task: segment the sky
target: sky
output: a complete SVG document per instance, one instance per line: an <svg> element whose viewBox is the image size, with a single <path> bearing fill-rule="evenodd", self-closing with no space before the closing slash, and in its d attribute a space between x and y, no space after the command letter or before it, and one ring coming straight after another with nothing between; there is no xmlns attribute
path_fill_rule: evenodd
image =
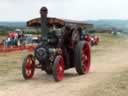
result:
<svg viewBox="0 0 128 96"><path fill-rule="evenodd" d="M107 19L128 19L128 0L0 0L0 21L26 21L40 16L39 11L42 6L46 6L47 7L49 11L48 16L53 17L63 18L67 19L80 20L90 20Z"/></svg>

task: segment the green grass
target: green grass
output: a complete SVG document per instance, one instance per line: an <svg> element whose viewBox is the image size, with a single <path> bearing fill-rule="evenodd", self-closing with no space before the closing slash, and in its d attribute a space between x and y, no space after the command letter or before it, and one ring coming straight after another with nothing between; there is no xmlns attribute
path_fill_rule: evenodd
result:
<svg viewBox="0 0 128 96"><path fill-rule="evenodd" d="M0 35L5 35L3 36L7 35L8 32L0 32Z"/></svg>

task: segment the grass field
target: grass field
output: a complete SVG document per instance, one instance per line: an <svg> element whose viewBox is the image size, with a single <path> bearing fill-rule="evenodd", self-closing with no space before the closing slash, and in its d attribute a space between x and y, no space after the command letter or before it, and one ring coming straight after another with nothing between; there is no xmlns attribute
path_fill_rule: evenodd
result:
<svg viewBox="0 0 128 96"><path fill-rule="evenodd" d="M46 89L41 88L47 86L46 87L52 86L51 88L47 88L50 90L55 89L59 87L60 91L63 87L65 89L64 92L66 92L70 89L66 86L68 84L67 83L72 86L74 86L73 83L74 82L80 83L79 87L75 87L73 88L77 88L80 90L79 88L85 84L85 86L87 85L87 87L86 92L84 88L84 87L82 87L84 91L80 92L81 96L122 96L127 96L128 92L128 70L122 68L121 73L120 71L114 72L116 71L112 71L106 70L105 67L111 68L111 70L113 70L114 67L116 67L116 65L113 65L112 69L111 66L112 65L105 65L110 63L114 64L118 62L118 58L120 60L125 60L126 57L122 57L123 53L125 53L124 49L125 50L127 50L128 46L128 41L127 37L123 36L114 36L110 34L97 34L100 38L100 42L98 46L96 46L92 47L92 65L96 67L98 69L95 69L97 73L93 72L92 71L92 75L90 74L86 79L82 77L75 76L76 78L69 77L72 79L68 81L63 81L59 84L55 84L47 83L51 81L49 81L45 80L43 82L41 77L38 79L34 81L23 81L23 78L21 72L22 63L23 59L28 53L27 51L19 52L5 53L7 54L0 53L0 89L4 91L10 92L12 92L16 95L7 95L10 96L17 96L17 92L16 94L15 90L20 90L21 93L22 87L27 88L32 88L29 86L35 86L37 87L34 87L36 91L32 91L34 92L33 95L29 95L27 96L32 96L39 93L38 90L37 91L39 85L43 86L41 87L40 92L41 90L43 91L47 89L45 88ZM94 77L96 76L96 79L100 77L100 78L107 74L111 74L111 76L107 79L103 81L97 83L98 80L95 81ZM14 88L13 92L12 89L6 90L11 86L16 86L16 85L21 86L22 86L21 89L16 88L14 87ZM89 86L86 84L89 84L88 83L93 85ZM103 68L99 67L101 66L106 66ZM0 93L0 96L8 96L6 95L1 95ZM23 91L29 92L30 90L29 91L25 90ZM121 61L117 65L121 65L120 63ZM122 62L122 64L125 64L125 62ZM23 82L23 87L21 83L21 82ZM57 92L57 90L53 90L56 92ZM41 95L36 95L34 96L39 96ZM6 92L4 93L1 94L6 94ZM80 95L77 94L77 96L80 96ZM102 72L104 71L105 68L105 71L106 72ZM75 96L73 95L69 94L72 96ZM20 95L18 96L22 96L24 95ZM113 57L116 56L118 56L117 57ZM49 94L51 93L49 92L48 92ZM116 55L121 55L119 56ZM99 65L102 64L104 65ZM38 75L41 76L43 75Z"/></svg>
<svg viewBox="0 0 128 96"><path fill-rule="evenodd" d="M21 68L21 64L23 59L25 56L26 54L27 56L27 51L22 51L24 52L19 52L13 53L15 52L9 53L5 53L7 54L1 53L0 56L0 67L1 65L0 70L0 75L10 74L13 70L19 70ZM123 44L124 41L122 37L114 36L110 34L97 34L100 38L100 42L98 46L92 48L92 55L95 55L93 56L100 54L104 54L101 52L105 52L109 50L114 50L118 49L118 46L122 46L121 44ZM124 47L126 46L123 45Z"/></svg>

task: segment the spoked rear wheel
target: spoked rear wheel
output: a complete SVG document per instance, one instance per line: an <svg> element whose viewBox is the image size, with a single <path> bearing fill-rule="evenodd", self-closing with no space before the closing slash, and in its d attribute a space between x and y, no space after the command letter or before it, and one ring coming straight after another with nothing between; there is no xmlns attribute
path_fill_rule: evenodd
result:
<svg viewBox="0 0 128 96"><path fill-rule="evenodd" d="M31 54L30 54L26 56L23 63L22 68L22 72L24 79L27 79L25 80L30 79L33 77L35 69L35 60L33 55Z"/></svg>
<svg viewBox="0 0 128 96"><path fill-rule="evenodd" d="M75 63L74 61L76 70L78 73L79 74L84 74L89 72L90 67L90 63L91 53L90 55L91 51L90 53L90 47L88 43L84 41L81 42L80 41L76 47L75 52Z"/></svg>
<svg viewBox="0 0 128 96"><path fill-rule="evenodd" d="M53 68L53 74L55 81L59 81L63 80L64 76L64 60L62 56L60 55L56 56L56 57L54 61Z"/></svg>

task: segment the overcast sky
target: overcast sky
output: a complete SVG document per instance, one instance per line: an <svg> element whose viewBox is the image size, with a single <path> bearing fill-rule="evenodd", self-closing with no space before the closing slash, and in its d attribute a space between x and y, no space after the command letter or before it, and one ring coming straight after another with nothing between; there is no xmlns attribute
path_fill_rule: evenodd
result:
<svg viewBox="0 0 128 96"><path fill-rule="evenodd" d="M39 14L39 9L43 6L47 6L49 10L49 14L48 15L52 17L56 17L70 19L82 20L95 19L128 19L128 0L0 0L0 21L26 21L33 18L41 16Z"/></svg>

